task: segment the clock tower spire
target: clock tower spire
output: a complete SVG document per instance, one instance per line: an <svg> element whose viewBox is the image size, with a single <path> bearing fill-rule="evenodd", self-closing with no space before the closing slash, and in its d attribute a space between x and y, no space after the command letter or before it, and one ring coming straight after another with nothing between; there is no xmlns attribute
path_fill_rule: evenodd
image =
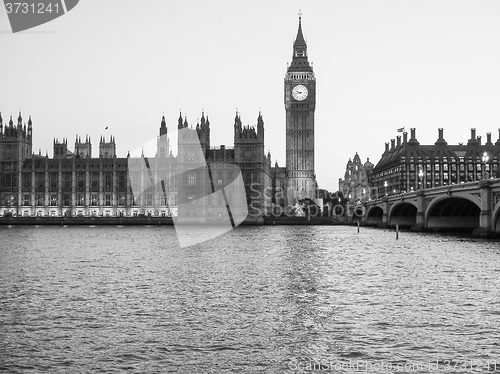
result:
<svg viewBox="0 0 500 374"><path fill-rule="evenodd" d="M307 198L316 199L316 184L314 166L314 118L316 95L316 82L313 70L308 60L307 45L303 35L301 13L299 13L299 23L297 35L293 47L292 61L287 70L284 82L284 96L286 115L286 159L287 181L287 203L293 205L299 199Z"/></svg>

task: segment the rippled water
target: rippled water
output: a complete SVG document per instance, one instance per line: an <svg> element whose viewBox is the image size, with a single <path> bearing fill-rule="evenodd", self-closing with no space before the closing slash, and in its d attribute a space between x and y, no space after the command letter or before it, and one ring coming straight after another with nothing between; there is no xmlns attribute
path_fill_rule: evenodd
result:
<svg viewBox="0 0 500 374"><path fill-rule="evenodd" d="M272 227L241 227L209 242L180 250L172 227L48 227L0 228L0 372L82 372L279 373L314 367L332 372L350 372L348 368L337 365L356 362L368 365L436 363L441 371L470 359L483 366L474 371L487 372L500 371L500 242L404 232L396 242L394 232L362 228L360 234L355 227L276 226ZM432 372L423 368L412 372Z"/></svg>

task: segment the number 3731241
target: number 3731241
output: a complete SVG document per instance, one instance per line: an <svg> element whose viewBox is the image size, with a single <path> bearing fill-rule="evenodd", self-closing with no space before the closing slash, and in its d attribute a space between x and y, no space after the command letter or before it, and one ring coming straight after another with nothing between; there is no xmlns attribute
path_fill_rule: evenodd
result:
<svg viewBox="0 0 500 374"><path fill-rule="evenodd" d="M30 13L32 14L55 13L60 13L60 6L58 2L53 3L47 2L49 3L41 3L43 2L35 3L31 3L16 2L12 3L4 3L7 10L7 13L12 14L10 13L19 14L19 13L26 14Z"/></svg>

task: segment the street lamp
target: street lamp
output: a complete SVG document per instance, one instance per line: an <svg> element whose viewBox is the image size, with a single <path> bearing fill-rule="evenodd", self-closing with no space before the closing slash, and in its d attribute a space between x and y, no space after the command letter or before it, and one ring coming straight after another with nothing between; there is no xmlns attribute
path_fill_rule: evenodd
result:
<svg viewBox="0 0 500 374"><path fill-rule="evenodd" d="M385 192L386 197L388 195L387 191L388 183L387 181L384 182Z"/></svg>
<svg viewBox="0 0 500 374"><path fill-rule="evenodd" d="M482 158L483 166L483 179L487 178L486 177L486 166L489 160L489 157L486 151L483 154Z"/></svg>

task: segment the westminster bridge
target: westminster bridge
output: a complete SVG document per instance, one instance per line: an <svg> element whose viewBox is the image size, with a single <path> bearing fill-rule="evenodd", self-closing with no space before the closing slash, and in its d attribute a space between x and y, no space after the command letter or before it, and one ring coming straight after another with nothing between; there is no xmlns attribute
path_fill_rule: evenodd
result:
<svg viewBox="0 0 500 374"><path fill-rule="evenodd" d="M397 225L410 227L414 230L462 229L467 230L473 230L474 234L480 236L490 236L500 234L500 179L484 179L479 181L438 187L427 189L421 189L411 192L385 196L381 198L369 200L353 208L351 212L353 220L359 220L363 223L370 225L387 226L393 226Z"/></svg>

